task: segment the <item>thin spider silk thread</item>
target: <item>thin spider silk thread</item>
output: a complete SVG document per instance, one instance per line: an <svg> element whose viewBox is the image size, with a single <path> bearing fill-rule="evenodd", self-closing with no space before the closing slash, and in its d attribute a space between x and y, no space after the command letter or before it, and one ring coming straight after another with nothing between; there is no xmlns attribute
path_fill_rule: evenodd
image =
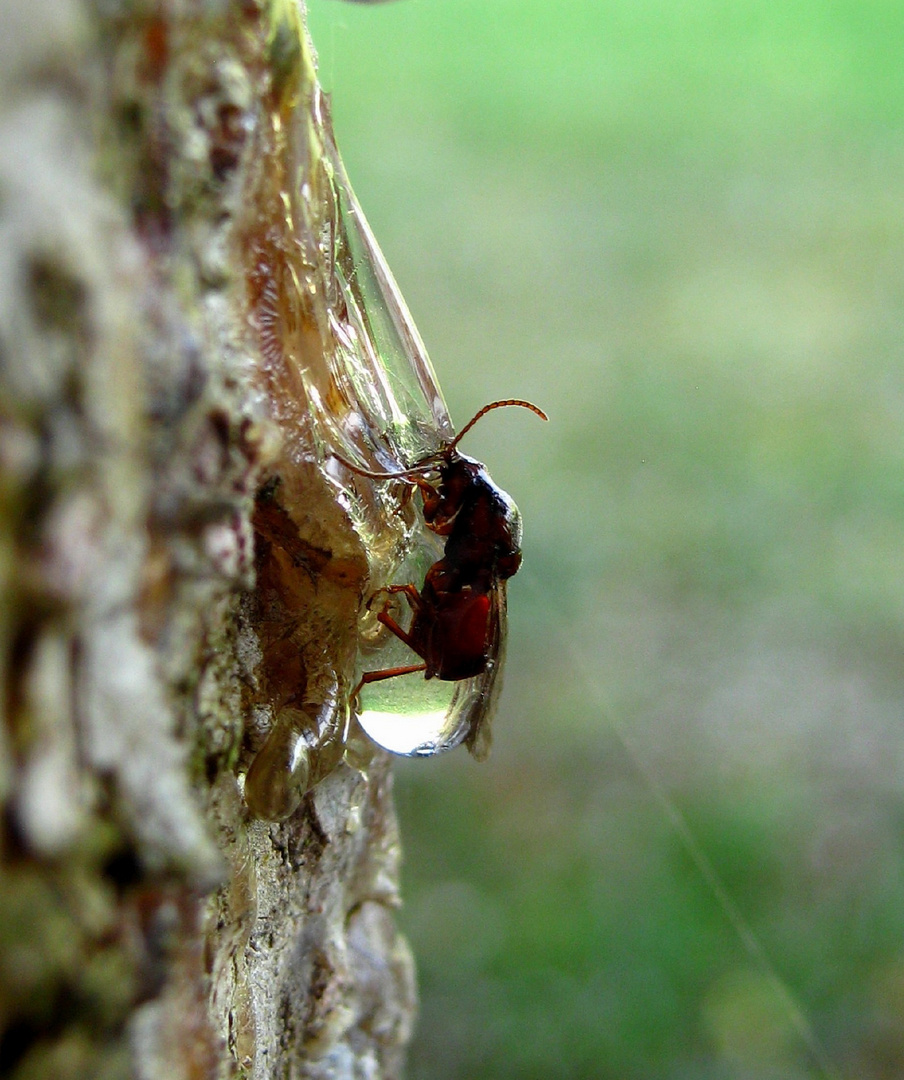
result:
<svg viewBox="0 0 904 1080"><path fill-rule="evenodd" d="M544 627L558 639L558 648L567 653L575 671L579 672L585 691L621 744L632 766L665 815L701 876L705 880L723 913L747 954L766 978L781 1002L797 1034L826 1080L844 1080L816 1033L802 1005L778 971L752 927L728 891L710 859L695 837L685 817L669 794L660 778L648 764L624 725L611 710L604 708L601 685L589 673L592 669L587 657L567 632L562 622L554 616L547 616ZM533 593L535 599L541 598L537 580L534 574L521 572L518 577Z"/></svg>

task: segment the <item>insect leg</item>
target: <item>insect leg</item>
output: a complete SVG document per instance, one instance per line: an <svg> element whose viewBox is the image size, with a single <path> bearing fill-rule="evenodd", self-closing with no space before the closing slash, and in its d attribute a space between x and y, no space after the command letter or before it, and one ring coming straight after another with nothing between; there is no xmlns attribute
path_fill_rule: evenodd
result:
<svg viewBox="0 0 904 1080"><path fill-rule="evenodd" d="M405 631L385 610L377 614L378 621L383 625L417 654L421 655L421 649L416 646L409 633Z"/></svg>
<svg viewBox="0 0 904 1080"><path fill-rule="evenodd" d="M350 703L355 712L360 711L358 707L358 700L360 692L366 684L385 680L403 675L425 671L427 664L422 664L403 666L363 673L359 682L350 695Z"/></svg>
<svg viewBox="0 0 904 1080"><path fill-rule="evenodd" d="M364 685L408 674L419 672L426 670L426 664L422 663L415 665L409 665L363 673L362 677L355 691L355 696Z"/></svg>
<svg viewBox="0 0 904 1080"><path fill-rule="evenodd" d="M421 649L414 644L409 632L405 631L389 613L389 599L384 602L383 610L377 614L377 620L413 650L417 655L422 655ZM368 602L368 608L372 603L374 598L378 593L393 594L401 593L405 596L415 615L423 606L422 598L415 586L410 584L382 587Z"/></svg>
<svg viewBox="0 0 904 1080"><path fill-rule="evenodd" d="M399 585L385 586L375 591L373 595L367 603L367 608L371 607L375 598L381 594L396 594L401 593L405 595L414 611L420 606L421 600L420 594L414 585L409 584L407 585ZM388 606L388 600L385 605Z"/></svg>

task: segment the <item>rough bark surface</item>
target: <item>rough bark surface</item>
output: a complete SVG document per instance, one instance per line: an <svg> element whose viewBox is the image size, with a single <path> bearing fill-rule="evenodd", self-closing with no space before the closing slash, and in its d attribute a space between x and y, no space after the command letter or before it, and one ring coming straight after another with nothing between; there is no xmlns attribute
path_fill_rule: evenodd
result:
<svg viewBox="0 0 904 1080"><path fill-rule="evenodd" d="M274 307L285 325L275 327L261 318L259 263L280 264L286 290L297 253L318 244L290 231L305 224L273 209L285 185L284 113L307 93L291 16L279 20L252 1L136 5L75 0L0 2L0 797L5 810L0 845L0 1076L31 1078L396 1077L414 1009L411 962L389 912L396 901L398 848L387 756L362 752L353 768L334 751L313 759L325 777L282 822L268 823L249 813L241 785L283 706L303 706L328 676L347 686L355 660L355 614L368 571L366 552L332 491L304 458L304 403L287 410L292 377L273 335L306 334L285 296Z"/></svg>

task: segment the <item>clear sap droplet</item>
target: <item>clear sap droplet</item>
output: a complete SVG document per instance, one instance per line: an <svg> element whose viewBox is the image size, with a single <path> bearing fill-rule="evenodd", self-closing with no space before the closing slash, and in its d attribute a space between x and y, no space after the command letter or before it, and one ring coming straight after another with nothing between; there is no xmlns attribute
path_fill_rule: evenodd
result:
<svg viewBox="0 0 904 1080"><path fill-rule="evenodd" d="M392 753L407 756L429 756L460 744L467 733L467 726L451 709L456 684L435 679L427 681L421 671L365 685L361 692L361 710L357 719L364 732L377 744ZM393 667L417 662L417 657L401 642L394 639L376 655L379 667Z"/></svg>
<svg viewBox="0 0 904 1080"><path fill-rule="evenodd" d="M332 690L321 704L306 704L303 709L287 707L280 711L263 746L254 759L245 779L245 800L252 813L258 818L274 821L284 820L294 813L305 794L330 772L342 760L347 722L347 708L339 706L335 683Z"/></svg>
<svg viewBox="0 0 904 1080"><path fill-rule="evenodd" d="M287 819L297 808L308 788L310 771L308 747L304 737L305 728L309 722L305 713L295 709L283 709L278 715L263 746L256 756L246 776L244 794L247 805L255 816L264 820L278 821Z"/></svg>

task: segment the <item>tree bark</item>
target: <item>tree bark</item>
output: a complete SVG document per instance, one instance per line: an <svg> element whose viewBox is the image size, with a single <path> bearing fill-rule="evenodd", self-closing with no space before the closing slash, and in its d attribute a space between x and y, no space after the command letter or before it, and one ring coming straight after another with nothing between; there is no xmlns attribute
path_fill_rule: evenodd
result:
<svg viewBox="0 0 904 1080"><path fill-rule="evenodd" d="M298 353L319 348L302 296L328 256L316 231L333 212L317 151L326 139L308 46L291 0L262 9L254 0L183 4L2 0L0 19L0 673L0 793L5 811L0 850L0 1076L18 1078L370 1078L398 1076L414 1010L412 961L394 925L399 851L387 756L350 736L346 705L357 653L357 616L374 557L313 458L309 403L292 367Z"/></svg>

